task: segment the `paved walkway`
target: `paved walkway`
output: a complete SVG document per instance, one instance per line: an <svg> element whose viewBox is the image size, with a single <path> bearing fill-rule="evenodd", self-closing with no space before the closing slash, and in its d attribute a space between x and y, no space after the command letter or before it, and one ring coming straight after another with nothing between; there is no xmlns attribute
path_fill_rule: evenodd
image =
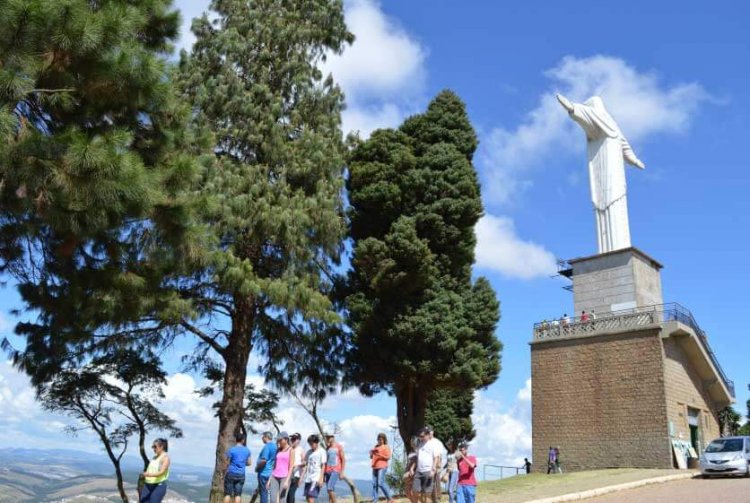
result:
<svg viewBox="0 0 750 503"><path fill-rule="evenodd" d="M750 478L723 478L701 479L695 478L663 483L619 492L584 500L584 503L675 503L679 502L700 503L750 503Z"/></svg>

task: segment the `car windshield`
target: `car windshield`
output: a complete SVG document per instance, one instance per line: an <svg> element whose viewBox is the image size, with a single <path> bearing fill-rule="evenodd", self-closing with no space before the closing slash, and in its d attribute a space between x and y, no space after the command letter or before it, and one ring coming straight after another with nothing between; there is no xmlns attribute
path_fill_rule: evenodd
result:
<svg viewBox="0 0 750 503"><path fill-rule="evenodd" d="M705 452L709 453L714 452L735 452L743 450L743 443L742 439L729 439L723 440L716 440L710 443Z"/></svg>

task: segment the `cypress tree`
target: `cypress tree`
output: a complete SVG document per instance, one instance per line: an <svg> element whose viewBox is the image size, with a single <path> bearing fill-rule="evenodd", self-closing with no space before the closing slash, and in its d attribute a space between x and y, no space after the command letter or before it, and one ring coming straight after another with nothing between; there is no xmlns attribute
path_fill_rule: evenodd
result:
<svg viewBox="0 0 750 503"><path fill-rule="evenodd" d="M353 37L346 29L341 0L213 0L211 21L206 15L192 24L197 39L190 56L183 59L181 71L182 88L194 107L196 124L206 124L215 137L215 164L204 184L211 200L200 217L209 225L212 238L207 261L180 280L180 291L198 307L200 323L183 319L181 327L199 337L197 364L211 358L223 371L215 468L210 501L221 501L225 450L233 444L233 436L240 428L244 413L243 400L249 357L253 349L267 358L276 354L278 345L296 345L310 327L334 323L338 318L328 295L331 262L337 260L345 229L342 213L343 149L341 126L342 94L331 78L323 75L318 67L328 52L339 52Z"/></svg>
<svg viewBox="0 0 750 503"><path fill-rule="evenodd" d="M396 396L400 433L405 445L409 445L409 437L424 425L429 396L437 389L460 390L466 393L488 385L496 379L500 369L500 344L494 334L499 315L499 304L487 280L481 277L472 282L471 273L475 243L474 226L482 214L479 185L471 160L477 145L476 135L469 121L463 104L455 93L444 90L430 103L426 112L409 118L396 130L380 130L354 148L349 160L350 176L348 184L351 207L351 234L354 246L351 272L348 276L346 300L353 337L349 379L366 394L384 391Z"/></svg>
<svg viewBox="0 0 750 503"><path fill-rule="evenodd" d="M476 435L471 417L473 412L473 393L462 390L439 388L429 394L424 422L433 428L435 436L446 443L451 441L458 443L465 441L471 441Z"/></svg>

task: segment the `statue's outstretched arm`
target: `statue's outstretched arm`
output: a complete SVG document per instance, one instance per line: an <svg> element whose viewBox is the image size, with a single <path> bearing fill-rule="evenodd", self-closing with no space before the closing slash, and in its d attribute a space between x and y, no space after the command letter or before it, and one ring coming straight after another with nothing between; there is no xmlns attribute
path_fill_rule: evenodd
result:
<svg viewBox="0 0 750 503"><path fill-rule="evenodd" d="M636 167L641 169L645 169L645 165L635 154L632 148L627 140L624 136L621 136L621 141L623 156L624 160L630 164Z"/></svg>
<svg viewBox="0 0 750 503"><path fill-rule="evenodd" d="M565 109L570 113L572 113L574 109L573 103L570 102L567 98L560 94L556 94L556 98Z"/></svg>

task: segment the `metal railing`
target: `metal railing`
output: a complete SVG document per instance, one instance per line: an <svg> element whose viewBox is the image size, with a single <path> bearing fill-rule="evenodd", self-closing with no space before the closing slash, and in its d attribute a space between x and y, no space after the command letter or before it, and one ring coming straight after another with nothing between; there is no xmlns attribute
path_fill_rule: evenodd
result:
<svg viewBox="0 0 750 503"><path fill-rule="evenodd" d="M645 306L600 314L595 317L588 316L569 318L538 322L534 324L534 339L538 340L591 334L629 328L644 326L671 321L678 321L692 328L709 356L714 366L733 397L735 396L734 383L726 375L708 342L707 335L700 327L690 311L678 303L668 303L659 305Z"/></svg>
<svg viewBox="0 0 750 503"><path fill-rule="evenodd" d="M504 478L504 469L509 475L508 476L513 476L518 475L522 473L525 474L525 467L518 467L498 465L483 464L482 477L483 482L487 480L487 470L488 468L500 470L499 479Z"/></svg>

